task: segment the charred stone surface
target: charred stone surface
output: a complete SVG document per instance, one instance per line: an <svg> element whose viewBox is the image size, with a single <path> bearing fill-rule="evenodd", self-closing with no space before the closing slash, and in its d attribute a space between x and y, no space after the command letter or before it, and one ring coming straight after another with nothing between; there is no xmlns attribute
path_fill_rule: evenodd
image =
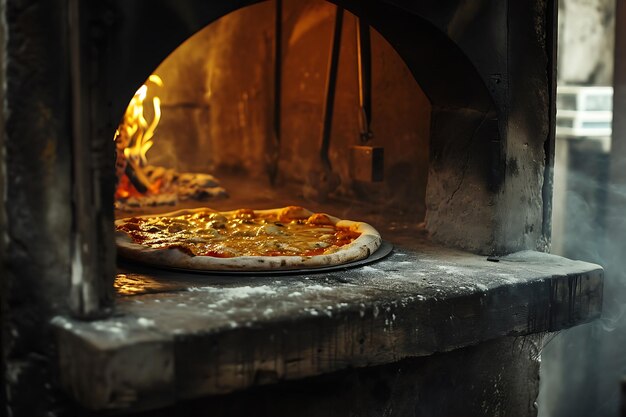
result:
<svg viewBox="0 0 626 417"><path fill-rule="evenodd" d="M69 259L71 228L71 150L68 46L66 36L67 22L63 1L2 2L4 46L3 51L3 103L4 131L2 137L2 169L4 176L3 220L1 225L4 247L2 253L3 272L2 279L2 336L3 388L7 397L3 407L13 415L43 415L55 409L59 397L52 384L55 361L55 350L48 323L53 315L67 312L67 297L69 293Z"/></svg>
<svg viewBox="0 0 626 417"><path fill-rule="evenodd" d="M553 154L549 143L554 141L554 124L550 119L555 110L555 95L552 77L555 64L551 59L556 40L552 35L554 12L550 1L539 0L531 2L509 2L508 46L509 50L507 57L509 82L506 109L508 116L504 149L507 161L516 162L517 169L507 169L503 188L498 203L497 241L495 247L497 252L526 249L548 250L549 236L544 236L544 230L549 233L549 227L543 223L551 221L548 213L544 220L544 211L548 211L551 198L551 185L544 194L543 185L545 180L551 181L551 171L545 172L546 164L552 164L552 159L546 157L546 150Z"/></svg>
<svg viewBox="0 0 626 417"><path fill-rule="evenodd" d="M431 131L431 139L433 146L430 157L429 178L427 201L426 222L433 239L451 246L463 248L474 252L491 253L496 240L496 232L493 227L497 220L497 215L494 209L499 199L490 187L490 172L492 155L489 146L490 142L484 140L485 135L493 134L493 129L489 129L494 120L487 114L470 109L433 108ZM455 134L460 130L468 133L462 136ZM492 138L498 138L497 133Z"/></svg>

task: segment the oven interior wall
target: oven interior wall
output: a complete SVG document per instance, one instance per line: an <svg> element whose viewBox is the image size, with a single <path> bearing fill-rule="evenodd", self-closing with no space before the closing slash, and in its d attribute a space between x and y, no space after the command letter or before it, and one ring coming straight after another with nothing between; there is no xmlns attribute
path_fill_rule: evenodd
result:
<svg viewBox="0 0 626 417"><path fill-rule="evenodd" d="M238 10L223 17L192 36L170 55L154 72L164 80L164 87L150 89L151 94L158 94L162 101L162 116L148 159L152 164L172 167L184 172L210 172L219 175L238 173L251 178L267 178L272 166L272 153L278 152L278 184L300 184L305 195L320 188L320 153L327 75L336 6L323 0L307 1L288 0L283 2L283 33L281 119L280 144L276 142L273 126L274 108L274 2L264 2ZM366 145L385 147L385 178L381 183L357 181L350 176L350 147L360 143L356 16L346 12L343 28L329 157L337 181L327 191L333 194L366 200L379 205L413 212L416 219L423 219L429 154L430 103L405 64L389 43L372 28L372 113L371 128L375 136Z"/></svg>

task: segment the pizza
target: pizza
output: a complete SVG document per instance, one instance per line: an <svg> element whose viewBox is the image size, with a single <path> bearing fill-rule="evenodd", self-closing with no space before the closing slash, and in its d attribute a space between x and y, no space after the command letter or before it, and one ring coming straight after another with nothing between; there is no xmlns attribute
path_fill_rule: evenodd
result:
<svg viewBox="0 0 626 417"><path fill-rule="evenodd" d="M137 216L115 221L118 254L125 258L153 265L185 269L204 270L267 271L312 268L342 264L366 258L376 251L382 242L380 234L368 223L340 219L324 213L314 213L297 205L282 208L263 210L243 209L221 212L206 208L180 210L165 214Z"/></svg>

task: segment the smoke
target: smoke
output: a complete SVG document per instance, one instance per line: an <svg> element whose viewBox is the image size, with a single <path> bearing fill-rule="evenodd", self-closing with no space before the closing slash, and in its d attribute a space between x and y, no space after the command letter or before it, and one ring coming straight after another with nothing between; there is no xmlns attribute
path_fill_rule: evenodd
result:
<svg viewBox="0 0 626 417"><path fill-rule="evenodd" d="M606 332L612 332L616 330L619 326L623 319L626 307L622 305L619 310L618 314L611 316L603 316L599 319L594 324Z"/></svg>
<svg viewBox="0 0 626 417"><path fill-rule="evenodd" d="M554 223L557 233L552 237L557 254L571 258L599 264L605 269L602 317L593 322L561 332L548 340L543 349L539 400L539 417L617 416L620 402L620 382L626 375L626 287L626 197L626 186L610 184L609 162L614 164L626 161L609 161L609 155L597 149L584 147L585 143L570 141L567 168L557 165L555 175Z"/></svg>
<svg viewBox="0 0 626 417"><path fill-rule="evenodd" d="M566 221L569 225L566 229L564 251L564 256L600 264L605 268L605 284L603 312L602 317L593 324L607 331L613 331L623 322L626 311L626 253L624 252L626 237L618 232L626 230L626 211L617 209L610 204L626 199L626 187L606 183L608 176L603 175L602 169L591 172L570 171L569 175L570 179L565 202L568 215ZM594 157L586 153L583 157L588 158Z"/></svg>

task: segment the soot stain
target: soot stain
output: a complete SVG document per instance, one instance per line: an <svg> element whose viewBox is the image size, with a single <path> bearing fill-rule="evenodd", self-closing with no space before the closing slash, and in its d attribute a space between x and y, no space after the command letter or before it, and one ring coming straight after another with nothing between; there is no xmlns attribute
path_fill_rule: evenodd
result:
<svg viewBox="0 0 626 417"><path fill-rule="evenodd" d="M518 176L519 174L519 166L516 158L509 158L507 165L508 171L509 172L511 176Z"/></svg>

